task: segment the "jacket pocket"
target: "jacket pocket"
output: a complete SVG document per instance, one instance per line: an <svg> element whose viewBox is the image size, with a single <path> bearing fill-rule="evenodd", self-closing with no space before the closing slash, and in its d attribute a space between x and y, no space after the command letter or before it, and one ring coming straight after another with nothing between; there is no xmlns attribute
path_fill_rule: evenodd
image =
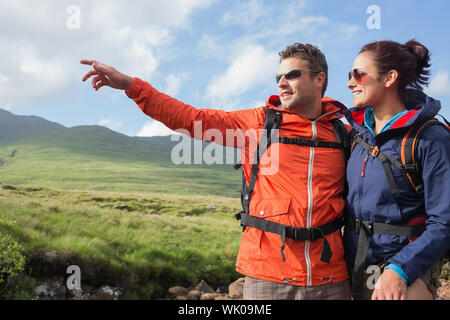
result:
<svg viewBox="0 0 450 320"><path fill-rule="evenodd" d="M253 199L250 204L250 215L259 218L268 220L280 224L289 225L289 221L288 216L291 199L289 198L276 198L274 199ZM254 239L256 247L255 254L257 256L262 257L281 262L282 260L282 256L280 252L282 244L281 235L265 231L259 230L253 230ZM283 251L286 259L288 259L289 254L287 249Z"/></svg>
<svg viewBox="0 0 450 320"><path fill-rule="evenodd" d="M277 198L275 199L253 199L250 204L250 215L263 219L271 217L283 215L284 214L288 214L291 200L290 198ZM288 223L284 220L284 224Z"/></svg>

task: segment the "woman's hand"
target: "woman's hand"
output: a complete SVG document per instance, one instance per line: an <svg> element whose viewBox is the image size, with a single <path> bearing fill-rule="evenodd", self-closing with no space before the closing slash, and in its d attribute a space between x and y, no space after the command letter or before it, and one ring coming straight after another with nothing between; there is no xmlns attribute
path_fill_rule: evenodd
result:
<svg viewBox="0 0 450 320"><path fill-rule="evenodd" d="M122 90L126 90L130 87L134 80L135 79L127 75L121 73L112 67L101 63L94 60L81 60L80 63L85 65L89 65L93 67L82 79L82 81L87 81L90 77L95 76L92 80L92 87L97 91L104 86L108 86L117 89Z"/></svg>
<svg viewBox="0 0 450 320"><path fill-rule="evenodd" d="M394 271L386 268L376 283L375 288L372 295L372 300L406 300L407 285L403 279Z"/></svg>

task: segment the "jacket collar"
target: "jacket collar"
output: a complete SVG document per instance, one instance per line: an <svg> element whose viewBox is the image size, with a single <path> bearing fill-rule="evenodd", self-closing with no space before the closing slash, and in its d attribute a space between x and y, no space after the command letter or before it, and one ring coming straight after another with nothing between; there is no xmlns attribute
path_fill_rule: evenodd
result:
<svg viewBox="0 0 450 320"><path fill-rule="evenodd" d="M396 119L392 124L387 131L390 131L396 129L408 127L417 122L424 122L434 118L441 108L440 102L428 96L421 91L417 90L409 89L408 94L407 108L408 112ZM365 116L368 106L365 107L353 108L343 111L347 120L352 127L361 132L371 131L364 125Z"/></svg>

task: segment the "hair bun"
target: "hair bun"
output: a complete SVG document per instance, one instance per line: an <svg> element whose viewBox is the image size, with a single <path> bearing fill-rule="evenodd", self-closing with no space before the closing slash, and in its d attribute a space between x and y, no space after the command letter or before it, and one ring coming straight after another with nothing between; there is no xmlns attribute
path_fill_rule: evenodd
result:
<svg viewBox="0 0 450 320"><path fill-rule="evenodd" d="M408 41L404 44L404 45L407 50L416 56L418 62L417 69L419 75L427 75L430 73L424 69L431 67L430 60L430 53L428 49L423 45L417 41L413 39L412 39Z"/></svg>

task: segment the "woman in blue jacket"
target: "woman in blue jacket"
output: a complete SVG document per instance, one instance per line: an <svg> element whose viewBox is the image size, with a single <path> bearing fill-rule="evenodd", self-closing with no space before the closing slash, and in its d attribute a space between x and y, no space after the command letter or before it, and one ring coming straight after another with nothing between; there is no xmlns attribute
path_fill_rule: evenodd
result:
<svg viewBox="0 0 450 320"><path fill-rule="evenodd" d="M343 235L347 261L352 277L352 287L355 299L433 299L439 286L439 276L445 252L450 248L450 135L447 127L436 124L428 126L423 132L417 144L416 161L423 184L423 190L414 190L410 185L400 161L400 145L404 136L412 126L420 125L435 117L440 109L440 102L422 93L422 86L428 84L430 54L427 48L415 40L411 40L403 45L392 41L382 41L371 43L363 47L354 62L347 86L353 92L354 108L345 111L345 115L357 136L347 169L348 193L346 201L347 229ZM420 220L424 216L422 226L415 227L409 226ZM378 270L382 274L378 277L369 274Z"/></svg>

